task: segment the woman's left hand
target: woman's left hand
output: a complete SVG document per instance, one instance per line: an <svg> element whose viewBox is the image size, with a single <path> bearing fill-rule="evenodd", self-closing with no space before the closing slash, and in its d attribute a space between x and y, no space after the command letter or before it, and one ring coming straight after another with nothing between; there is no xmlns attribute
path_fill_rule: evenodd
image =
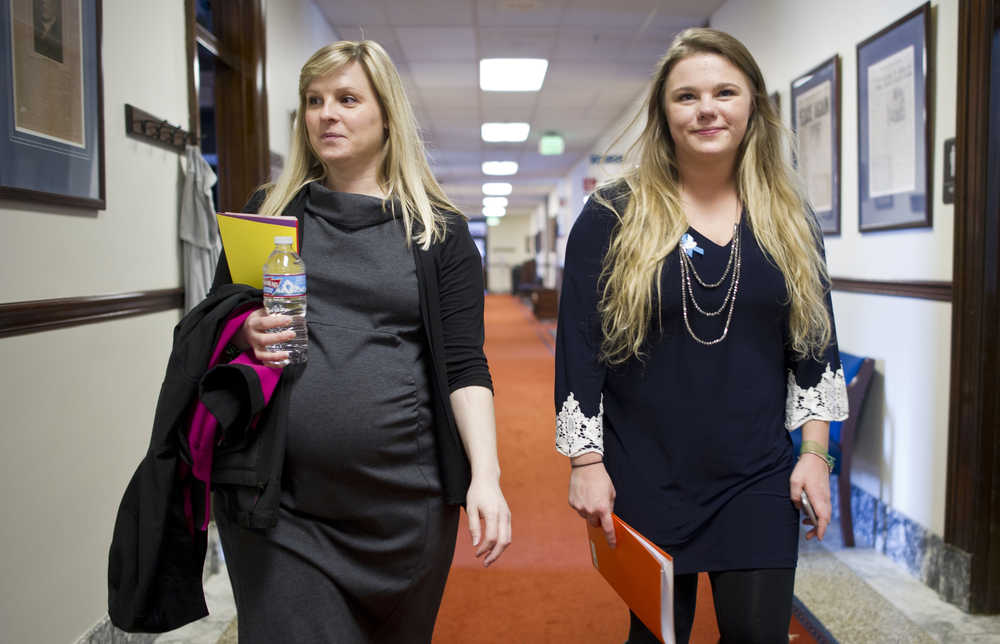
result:
<svg viewBox="0 0 1000 644"><path fill-rule="evenodd" d="M477 558L486 555L483 564L486 568L497 560L511 542L511 515L498 481L473 477L466 498L466 512L468 517L470 534Z"/></svg>
<svg viewBox="0 0 1000 644"><path fill-rule="evenodd" d="M830 488L829 468L825 461L813 454L807 453L800 456L790 478L790 491L791 499L797 509L802 510L801 493L804 489L817 518L817 523L806 535L807 540L815 536L821 541L830 522L832 510ZM813 521L807 518L802 522L807 525L813 525Z"/></svg>

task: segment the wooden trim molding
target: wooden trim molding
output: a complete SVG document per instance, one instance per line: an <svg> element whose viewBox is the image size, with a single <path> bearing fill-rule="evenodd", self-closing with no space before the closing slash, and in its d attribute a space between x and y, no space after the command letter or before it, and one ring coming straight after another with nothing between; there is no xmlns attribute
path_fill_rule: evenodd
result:
<svg viewBox="0 0 1000 644"><path fill-rule="evenodd" d="M1000 613L1000 419L1000 399L995 395L1000 383L1000 344L997 330L1000 323L1000 295L997 288L1000 273L1000 187L994 179L1000 171L1000 150L994 129L1000 127L1000 91L991 59L1000 3L995 0L970 0L958 3L958 50L956 128L956 174L954 251L953 255L954 299L952 309L951 374L944 541L970 554L969 612Z"/></svg>
<svg viewBox="0 0 1000 644"><path fill-rule="evenodd" d="M55 329L183 308L184 302L184 288L172 288L147 291L94 296L28 301L0 304L0 338L46 331Z"/></svg>
<svg viewBox="0 0 1000 644"><path fill-rule="evenodd" d="M839 291L894 296L950 302L952 298L952 283L948 281L912 281L868 280L840 277L831 277L833 291Z"/></svg>

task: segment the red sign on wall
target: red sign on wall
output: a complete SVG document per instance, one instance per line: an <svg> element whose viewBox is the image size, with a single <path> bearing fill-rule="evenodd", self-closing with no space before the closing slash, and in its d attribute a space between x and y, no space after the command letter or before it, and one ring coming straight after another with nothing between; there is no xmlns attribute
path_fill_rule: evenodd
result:
<svg viewBox="0 0 1000 644"><path fill-rule="evenodd" d="M595 189L597 181L596 178L590 177L583 177L583 191L586 193L590 193Z"/></svg>

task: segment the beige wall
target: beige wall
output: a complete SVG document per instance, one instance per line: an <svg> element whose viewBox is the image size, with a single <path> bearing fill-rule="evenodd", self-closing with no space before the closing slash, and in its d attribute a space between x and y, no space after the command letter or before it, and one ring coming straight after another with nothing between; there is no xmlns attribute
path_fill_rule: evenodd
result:
<svg viewBox="0 0 1000 644"><path fill-rule="evenodd" d="M488 272L488 290L492 293L509 293L511 289L511 268L534 256L534 243L532 238L530 252L525 250L525 239L533 235L530 215L507 215L499 219L498 225L489 227L487 242Z"/></svg>
<svg viewBox="0 0 1000 644"><path fill-rule="evenodd" d="M312 54L322 46L338 40L337 34L329 25L326 19L311 0L272 0L267 3L266 20L266 43L267 59L266 70L268 93L269 144L272 151L278 153L287 160L290 140L290 114L296 110L298 105L298 77L301 67Z"/></svg>
<svg viewBox="0 0 1000 644"><path fill-rule="evenodd" d="M841 170L842 236L826 238L827 259L833 276L896 280L951 280L953 251L953 206L942 203L943 141L955 136L958 0L933 2L935 52L932 61L937 94L933 106L933 228L860 234L857 229L857 141L856 44L922 4L919 0L846 0L842 2L759 0L752 2L729 0L712 16L711 25L739 37L755 56L771 88L781 90L783 112L787 124L790 81L838 52L842 60L842 153ZM835 293L834 304L841 349L875 358L878 376L871 413L864 414L851 481L940 536L944 530L950 360L950 304L902 298Z"/></svg>
<svg viewBox="0 0 1000 644"><path fill-rule="evenodd" d="M0 570L4 570L3 599L0 603L0 640L7 642L71 642L97 622L106 611L107 555L115 512L125 485L148 442L153 408L169 349L169 337L180 313L170 312L5 339L0 339L0 361L9 367L0 374L4 421L1 429L4 448L0 457L0 487L6 491L0 539ZM5 302L177 287L181 283L177 236L178 153L124 136L124 103L128 102L174 123L187 125L187 81L184 54L185 33L183 3L104 1L103 55L107 209L100 212L0 201L0 252L19 279L4 279L0 299Z"/></svg>
<svg viewBox="0 0 1000 644"><path fill-rule="evenodd" d="M0 528L0 641L20 644L74 642L105 616L107 605L107 556L115 514L124 488L148 445L154 408L180 311L173 311L0 340L0 360L8 367L0 375L0 399L5 415L1 428L4 449L0 455L0 486L6 492ZM123 105L127 102L177 124L188 125L184 2L103 0L103 57L107 208L101 212L0 200L0 250L8 268L0 292L0 303L179 287L181 283L177 222L180 154L124 135ZM266 14L271 147L284 154L288 144L287 111L295 108L298 69L311 52L335 37L310 0L269 1Z"/></svg>

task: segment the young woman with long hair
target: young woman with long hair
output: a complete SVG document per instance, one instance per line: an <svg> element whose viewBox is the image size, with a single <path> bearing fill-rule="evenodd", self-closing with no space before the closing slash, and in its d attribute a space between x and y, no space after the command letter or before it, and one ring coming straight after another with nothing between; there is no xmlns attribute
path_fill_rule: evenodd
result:
<svg viewBox="0 0 1000 644"><path fill-rule="evenodd" d="M676 641L687 642L694 615L698 572L709 572L723 642L786 642L798 545L801 493L805 490L819 518L806 537L823 537L831 513L827 448L829 422L847 417L846 389L837 349L821 235L789 162L786 132L768 98L762 74L747 49L729 34L705 28L682 31L658 65L644 106L645 126L627 157L637 164L590 198L571 231L566 252L557 340L556 369L557 449L571 459L569 504L613 541L612 511L674 556ZM655 638L632 614L629 643L655 642ZM803 450L797 456L787 430L803 427Z"/></svg>
<svg viewBox="0 0 1000 644"><path fill-rule="evenodd" d="M500 488L491 379L483 350L483 281L480 258L464 219L446 197L428 167L414 117L397 72L383 48L373 41L344 42L322 47L303 66L299 80L299 100L288 163L279 178L256 193L245 210L266 215L291 215L299 218L300 250L307 269L309 360L291 386L278 525L268 530L245 529L226 510L226 498L216 495L216 514L237 605L240 642L429 643L455 546L460 504L465 504L474 547L486 566L494 563L510 542L510 514ZM295 332L268 333L289 323L289 319L259 310L248 317L235 342L264 363L280 363L288 354L267 349ZM224 256L216 274L216 286L231 281Z"/></svg>

